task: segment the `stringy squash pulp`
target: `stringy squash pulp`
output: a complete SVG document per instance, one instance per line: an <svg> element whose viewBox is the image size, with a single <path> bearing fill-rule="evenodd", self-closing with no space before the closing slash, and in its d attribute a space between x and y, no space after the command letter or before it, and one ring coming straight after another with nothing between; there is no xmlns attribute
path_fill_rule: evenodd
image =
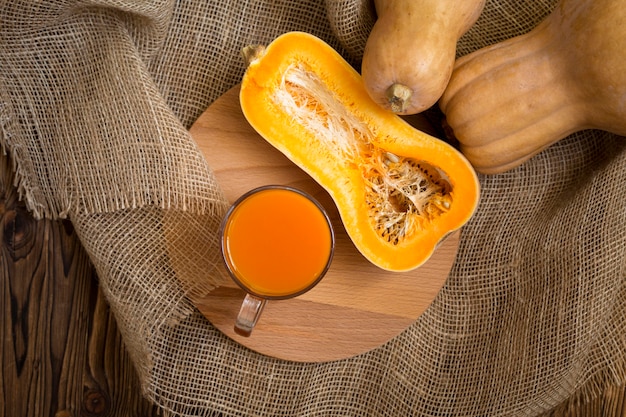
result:
<svg viewBox="0 0 626 417"><path fill-rule="evenodd" d="M396 115L378 106L369 96L358 73L331 47L313 35L292 31L279 37L266 48L247 49L251 61L241 83L240 102L245 117L256 131L327 190L336 204L346 231L359 251L372 263L386 270L403 271L417 268L429 258L441 239L467 222L475 210L479 196L479 185L474 169L458 151L446 143L412 127Z"/></svg>

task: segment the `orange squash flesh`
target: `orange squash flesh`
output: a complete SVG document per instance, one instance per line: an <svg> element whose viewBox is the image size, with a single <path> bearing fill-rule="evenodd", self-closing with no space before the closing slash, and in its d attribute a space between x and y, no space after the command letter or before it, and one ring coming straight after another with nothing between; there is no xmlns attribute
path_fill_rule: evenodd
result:
<svg viewBox="0 0 626 417"><path fill-rule="evenodd" d="M360 75L330 46L312 35L300 32L290 32L277 38L249 64L241 84L240 101L244 116L257 132L327 190L336 204L346 231L359 251L373 264L390 271L406 271L420 266L431 256L437 245L446 235L464 225L474 213L479 199L479 183L474 170L462 154L448 144L414 128L396 115L383 109L372 100L365 89Z"/></svg>

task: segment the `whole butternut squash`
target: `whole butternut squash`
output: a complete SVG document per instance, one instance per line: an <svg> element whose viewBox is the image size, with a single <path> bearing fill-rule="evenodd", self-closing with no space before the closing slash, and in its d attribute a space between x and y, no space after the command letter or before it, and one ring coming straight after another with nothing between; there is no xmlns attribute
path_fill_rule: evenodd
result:
<svg viewBox="0 0 626 417"><path fill-rule="evenodd" d="M367 40L362 61L361 71L367 91L378 104L398 114L416 114L434 105L440 97L447 84L455 61L457 41L472 25L478 18L484 6L484 0L375 0L377 19Z"/></svg>
<svg viewBox="0 0 626 417"><path fill-rule="evenodd" d="M337 206L344 227L358 250L373 264L390 271L404 271L418 267L430 257L441 239L467 222L477 207L479 196L479 184L474 170L460 152L445 142L414 128L398 116L381 108L369 96L358 73L330 46L312 35L291 31L277 38L265 48L247 48L244 53L250 63L241 83L240 102L244 116L256 131L327 190Z"/></svg>
<svg viewBox="0 0 626 417"><path fill-rule="evenodd" d="M626 22L626 0L561 0L549 16L534 29L528 33L482 49L459 59L456 64L449 84L440 101L440 106L463 152L479 172L493 174L509 170L523 163L555 142L577 131L588 129L598 129L626 135Z"/></svg>

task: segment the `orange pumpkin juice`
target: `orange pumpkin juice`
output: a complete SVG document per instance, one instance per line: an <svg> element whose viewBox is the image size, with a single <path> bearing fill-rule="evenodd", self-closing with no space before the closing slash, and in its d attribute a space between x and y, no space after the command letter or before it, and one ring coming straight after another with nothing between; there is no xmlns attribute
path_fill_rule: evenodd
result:
<svg viewBox="0 0 626 417"><path fill-rule="evenodd" d="M300 294L311 288L326 271L333 253L333 233L327 217L318 204L297 190L283 187L263 187L242 197L231 209L223 226L222 247L225 261L233 276L247 291L259 296L269 298L284 298Z"/></svg>

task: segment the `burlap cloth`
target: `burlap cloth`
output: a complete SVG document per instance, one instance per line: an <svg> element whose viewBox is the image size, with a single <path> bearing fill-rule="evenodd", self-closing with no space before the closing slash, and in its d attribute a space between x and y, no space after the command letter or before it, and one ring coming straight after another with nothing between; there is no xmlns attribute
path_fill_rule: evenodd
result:
<svg viewBox="0 0 626 417"><path fill-rule="evenodd" d="M21 195L36 217L69 217L92 260L140 376L145 395L161 407L166 415L232 415L513 416L542 414L571 396L592 397L606 384L626 383L626 206L626 153L624 140L602 132L582 132L559 142L516 170L497 176L481 176L482 200L476 215L463 230L459 253L449 279L431 307L403 333L378 349L351 359L319 364L290 363L256 354L226 338L199 314L187 298L190 291L207 291L217 283L215 229L227 205L211 172L186 130L213 100L239 81L244 69L238 50L249 43L265 43L287 30L304 30L324 38L357 66L375 15L368 0L182 1L19 0L2 2L0 14L0 140L14 163ZM481 18L459 44L459 55L530 29L552 9L554 1L489 0Z"/></svg>

